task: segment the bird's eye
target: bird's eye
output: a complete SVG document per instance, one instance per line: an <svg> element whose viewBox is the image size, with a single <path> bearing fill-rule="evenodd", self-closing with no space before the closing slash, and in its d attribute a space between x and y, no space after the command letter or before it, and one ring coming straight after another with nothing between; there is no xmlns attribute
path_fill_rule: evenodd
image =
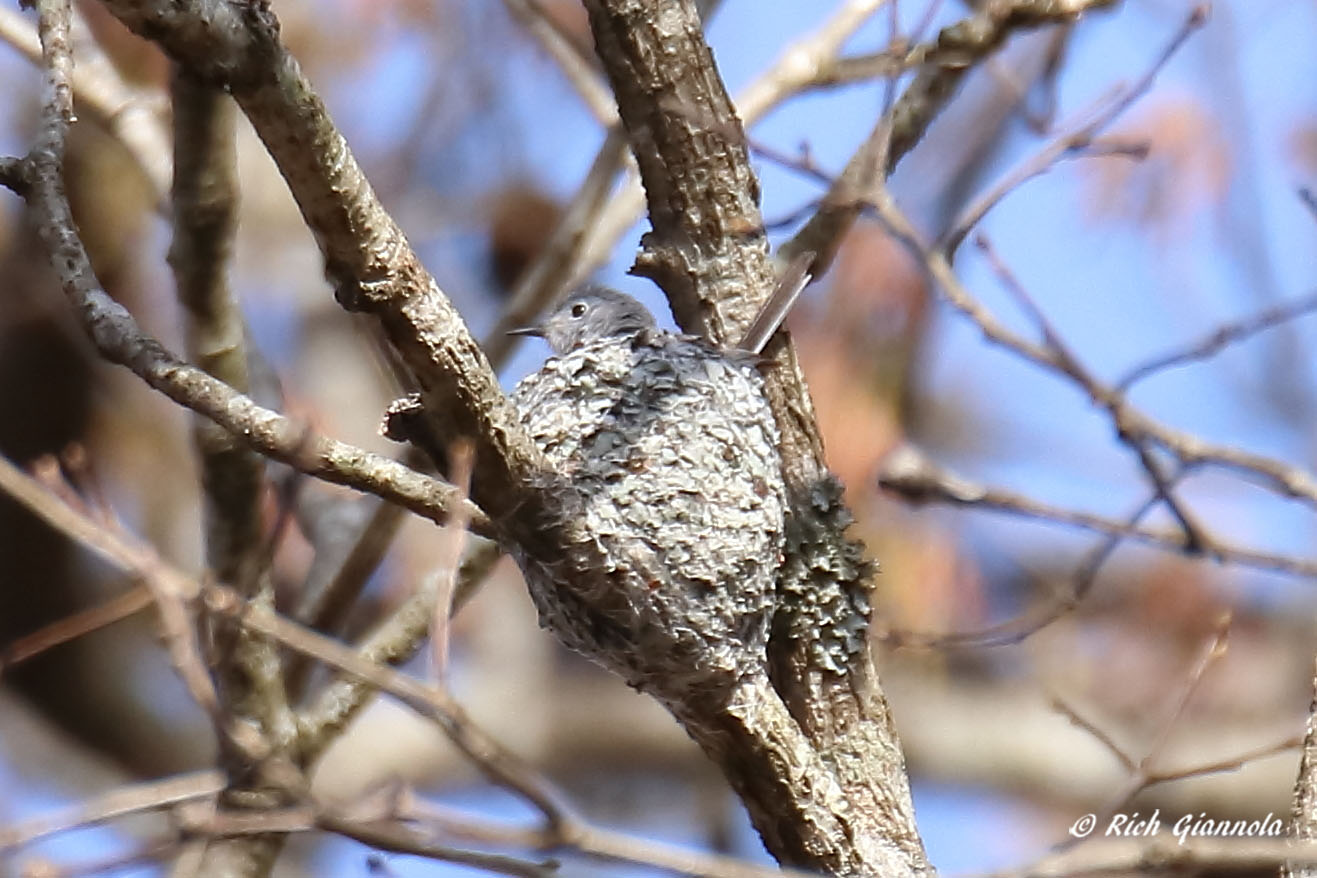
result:
<svg viewBox="0 0 1317 878"><path fill-rule="evenodd" d="M585 304L577 302L570 309L571 316L578 319L584 316L587 309Z"/></svg>

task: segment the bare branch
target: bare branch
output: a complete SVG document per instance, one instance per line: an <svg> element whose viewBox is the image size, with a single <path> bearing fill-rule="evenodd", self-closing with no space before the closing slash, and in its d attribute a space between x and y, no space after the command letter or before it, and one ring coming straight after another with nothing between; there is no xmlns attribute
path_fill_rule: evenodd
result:
<svg viewBox="0 0 1317 878"><path fill-rule="evenodd" d="M587 2L596 48L617 99L618 109L645 187L649 220L652 227L631 271L654 280L667 294L678 324L719 344L729 345L739 339L770 291L773 278L757 202L759 185L749 164L743 128L704 43L700 18L689 2L671 8L672 15L657 16L651 3Z"/></svg>
<svg viewBox="0 0 1317 878"><path fill-rule="evenodd" d="M552 823L566 812L557 797L529 767L494 741L470 721L465 712L444 690L426 685L363 657L351 648L276 615L269 607L248 602L229 586L200 584L160 559L149 547L131 540L126 534L110 531L51 494L5 459L0 457L0 489L54 527L124 571L141 577L162 605L180 607L201 600L206 611L356 677L391 694L423 716L433 720L491 781L521 794ZM188 650L199 656L194 643Z"/></svg>
<svg viewBox="0 0 1317 878"><path fill-rule="evenodd" d="M1017 299L1040 329L1047 345L1054 352L1057 365L1092 396L1097 383L1093 375L1070 349L1012 272L999 257L986 238L981 234L976 237L976 244L987 259L990 267L1010 293ZM1119 439L1133 449L1158 496L1180 524L1186 539L1186 551L1193 553L1214 553L1218 541L1173 492L1170 479L1153 453L1147 440L1118 430Z"/></svg>
<svg viewBox="0 0 1317 878"><path fill-rule="evenodd" d="M820 277L829 266L842 239L866 206L866 193L890 172L923 136L934 117L944 108L973 66L991 55L1008 37L1019 30L1072 21L1085 12L1114 5L1115 0L1010 0L982 4L967 18L940 31L932 46L913 49L911 55L928 61L889 111L881 115L869 136L849 160L817 212L793 238L781 246L779 256L788 260L805 251L817 253L813 274Z"/></svg>
<svg viewBox="0 0 1317 878"><path fill-rule="evenodd" d="M592 61L561 27L553 15L544 9L538 0L504 0L504 5L549 56L553 58L596 121L607 130L618 122L616 105L612 95Z"/></svg>
<svg viewBox="0 0 1317 878"><path fill-rule="evenodd" d="M595 858L648 866L677 873L714 878L807 878L818 873L744 863L725 856L697 852L631 836L583 823L563 827L558 831L543 828L521 829L475 815L454 813L452 809L420 799L409 788L397 791L388 791L389 799L383 813L433 827L437 831L492 845L518 845L536 849L567 848ZM353 809L349 812L353 818L364 819L367 815Z"/></svg>
<svg viewBox="0 0 1317 878"><path fill-rule="evenodd" d="M532 863L503 855L464 851L436 842L425 834L402 825L354 823L337 818L331 813L322 813L316 820L315 826L380 849L463 865L497 874L520 876L527 878L550 878L557 873L556 862Z"/></svg>
<svg viewBox="0 0 1317 878"><path fill-rule="evenodd" d="M122 143L153 189L158 210L166 210L172 169L169 134L157 111L155 96L127 83L88 33L85 22L75 13L72 34L78 59L71 81L77 103L81 110ZM11 45L36 65L41 63L41 49L36 29L18 12L6 6L0 8L0 39Z"/></svg>
<svg viewBox="0 0 1317 878"><path fill-rule="evenodd" d="M265 408L169 352L160 343L140 330L130 313L98 287L81 243L73 232L72 219L58 183L58 159L63 149L53 155L47 147L40 156L34 149L33 161L23 166L26 194L65 291L78 311L90 336L107 360L128 367L152 387L182 405L216 422L263 454L318 478L382 497L441 524L458 495L452 487L381 456L312 433L282 415ZM469 511L473 528L479 533L492 534L492 523L483 511L472 507Z"/></svg>
<svg viewBox="0 0 1317 878"><path fill-rule="evenodd" d="M522 515L540 499L525 489L533 476L544 469L543 457L523 430L494 373L453 306L412 249L401 229L383 208L344 139L280 37L278 21L269 5L211 3L200 0L106 0L105 4L129 29L155 41L193 74L226 85L275 160L321 250L339 302L348 309L373 314L424 401L422 414L441 443L465 436L478 443L472 496L497 520Z"/></svg>
<svg viewBox="0 0 1317 878"><path fill-rule="evenodd" d="M1099 135L1151 89L1156 77L1187 39L1207 21L1206 7L1200 5L1194 8L1164 49L1136 83L1119 89L1109 98L1103 100L1096 109L1080 114L1081 121L1065 127L1069 129L1005 174L981 196L968 206L952 224L936 246L953 257L965 236L1005 197L1027 181L1051 170L1058 162L1073 158L1107 155L1142 158L1147 149L1146 145L1129 143L1116 139L1098 139Z"/></svg>
<svg viewBox="0 0 1317 878"><path fill-rule="evenodd" d="M160 613L164 637L171 660L193 699L222 728L224 724L214 686L203 663L190 616L185 605L191 596L187 585L162 575L142 576L143 583L151 593ZM0 488L36 513L54 527L67 534L104 559L133 572L151 570L156 559L153 554L124 552L122 546L84 514L69 505L50 502L48 494L36 480L26 476L5 458L0 457ZM59 0L42 0L47 3Z"/></svg>
<svg viewBox="0 0 1317 878"><path fill-rule="evenodd" d="M1150 442L1167 450L1185 467L1207 463L1249 474L1279 493L1317 507L1317 479L1306 471L1259 454L1211 442L1160 423L1136 408L1117 390L1093 378L1082 380L1070 370L1051 346L1032 341L1006 327L969 293L956 276L948 258L942 251L928 247L883 186L875 198L873 205L878 216L898 240L907 247L935 285L942 291L950 305L978 326L987 340L1076 383L1095 405L1107 411L1121 438L1134 443Z"/></svg>
<svg viewBox="0 0 1317 878"><path fill-rule="evenodd" d="M1134 367L1115 383L1114 389L1121 393L1127 392L1132 385L1160 371L1210 358L1228 346L1247 339L1259 333L1311 313L1317 309L1317 292L1308 295L1219 327L1205 337Z"/></svg>
<svg viewBox="0 0 1317 878"><path fill-rule="evenodd" d="M1075 708L1058 695L1052 695L1051 702L1053 707L1064 715L1072 724L1088 733L1115 757L1127 771L1132 773L1138 770L1138 762L1115 742L1109 734L1095 723L1081 715Z"/></svg>
<svg viewBox="0 0 1317 878"><path fill-rule="evenodd" d="M38 655L51 648L71 641L131 616L152 605L153 599L149 591L139 585L99 605L58 620L10 643L0 651L0 677L10 668Z"/></svg>
<svg viewBox="0 0 1317 878"><path fill-rule="evenodd" d="M456 496L453 488L382 457L312 434L280 415L259 406L224 383L183 362L140 329L127 311L99 288L78 235L62 188L61 173L64 139L73 108L67 60L57 68L48 66L47 98L40 138L25 162L10 162L7 182L22 182L18 187L33 209L37 230L49 249L63 288L78 311L90 336L107 360L130 368L150 385L177 402L213 420L263 454L328 481L376 494L441 523ZM469 509L473 527L486 534L492 530L488 518L480 509ZM55 57L67 58L67 40Z"/></svg>
<svg viewBox="0 0 1317 878"><path fill-rule="evenodd" d="M284 416L255 404L252 400L179 359L141 330L128 312L96 285L80 245L54 240L59 252L75 261L63 261L62 281L102 354L112 362L128 367L155 389L184 406L215 421L256 450L305 474L379 496L439 523L446 522L451 506L461 500L453 487L379 455L313 433ZM54 202L43 182L37 189L33 204L47 230L67 229L67 207ZM471 505L467 510L474 529L481 534L493 534L492 522L483 511Z"/></svg>
<svg viewBox="0 0 1317 878"><path fill-rule="evenodd" d="M828 20L815 32L787 46L772 65L752 82L734 103L746 130L784 101L810 86L818 70L835 58L846 41L875 13L890 0L842 0ZM644 207L644 192L638 180L633 179L614 197L598 223L588 233L585 249L584 265L587 272L605 261L623 234L634 225Z"/></svg>
<svg viewBox="0 0 1317 878"><path fill-rule="evenodd" d="M1303 742L1302 736L1295 735L1272 744L1261 746L1227 758L1178 769L1148 770L1149 787L1156 784L1207 776L1214 774L1235 772L1252 762L1299 748Z"/></svg>
<svg viewBox="0 0 1317 878"><path fill-rule="evenodd" d="M66 809L7 827L0 827L0 853L6 853L51 835L94 825L133 814L170 808L180 803L214 796L224 788L225 776L219 771L209 770L171 777L161 781L152 781L120 787Z"/></svg>
<svg viewBox="0 0 1317 878"><path fill-rule="evenodd" d="M879 487L899 494L911 502L939 502L1004 512L1137 542L1177 553L1195 554L1194 547L1182 533L1145 528L1132 522L1049 505L1021 494L971 481L936 464L911 446L905 446L887 458L878 477ZM1211 556L1216 562L1282 573L1304 578L1317 578L1317 561L1267 553L1214 541Z"/></svg>

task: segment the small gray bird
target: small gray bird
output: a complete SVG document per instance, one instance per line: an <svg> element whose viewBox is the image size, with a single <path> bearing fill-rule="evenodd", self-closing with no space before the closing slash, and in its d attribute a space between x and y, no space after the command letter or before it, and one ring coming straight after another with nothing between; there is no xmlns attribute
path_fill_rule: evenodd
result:
<svg viewBox="0 0 1317 878"><path fill-rule="evenodd" d="M655 320L642 304L633 298L607 287L596 285L587 285L574 293L539 325L509 331L510 335L543 337L555 354L561 356L586 343L605 338L630 336L655 328Z"/></svg>
<svg viewBox="0 0 1317 878"><path fill-rule="evenodd" d="M589 285L573 294L540 325L517 332L544 337L554 353L540 370L525 377L511 394L525 427L556 468L554 487L562 496L561 526L570 536L565 557L551 564L523 557L523 568L543 623L567 644L625 677L633 685L676 703L692 694L725 691L748 674L762 672L776 573L781 563L786 502L776 427L753 356L716 349L701 340L658 329L648 311L634 299L607 288ZM602 550L608 569L598 570L597 558Z"/></svg>

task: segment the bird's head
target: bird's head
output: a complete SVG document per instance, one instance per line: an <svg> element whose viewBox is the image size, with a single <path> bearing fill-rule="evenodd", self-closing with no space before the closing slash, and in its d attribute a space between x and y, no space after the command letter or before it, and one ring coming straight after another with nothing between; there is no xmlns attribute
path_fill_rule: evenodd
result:
<svg viewBox="0 0 1317 878"><path fill-rule="evenodd" d="M606 287L590 285L577 290L552 312L539 325L512 330L509 334L543 337L555 353L560 356L585 344L607 338L632 336L655 326L653 317L641 303L631 297Z"/></svg>

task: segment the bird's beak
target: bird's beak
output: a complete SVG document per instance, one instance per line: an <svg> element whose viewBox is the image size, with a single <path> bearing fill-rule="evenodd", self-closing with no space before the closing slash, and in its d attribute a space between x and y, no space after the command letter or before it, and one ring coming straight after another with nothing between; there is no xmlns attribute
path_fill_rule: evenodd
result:
<svg viewBox="0 0 1317 878"><path fill-rule="evenodd" d="M516 328L507 331L506 334L510 336L537 337L544 337L544 331L542 327L538 326L530 326L526 327Z"/></svg>

